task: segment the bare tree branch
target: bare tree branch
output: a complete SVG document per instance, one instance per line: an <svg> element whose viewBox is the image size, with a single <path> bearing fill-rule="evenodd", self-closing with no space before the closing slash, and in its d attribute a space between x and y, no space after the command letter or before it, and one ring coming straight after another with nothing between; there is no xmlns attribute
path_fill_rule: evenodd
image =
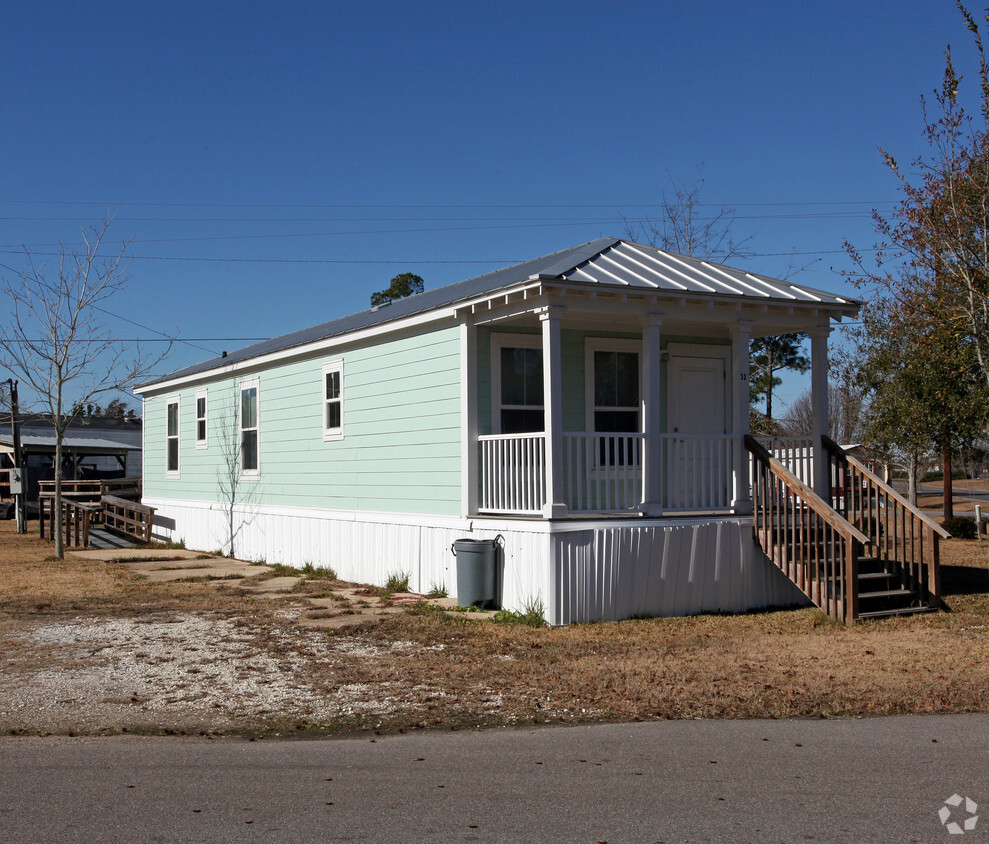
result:
<svg viewBox="0 0 989 844"><path fill-rule="evenodd" d="M139 346L133 350L116 341L97 314L104 311L98 306L123 290L130 278L126 244L106 259L99 254L113 217L82 232L82 247L75 251L62 244L57 269L37 264L29 250L25 248L26 270L15 280L3 278L0 287L10 303L9 319L0 326L0 366L25 382L32 389L51 420L56 442L55 473L55 498L56 556L62 558L64 551L61 529L62 444L79 408L105 393L127 389L148 373L170 353L171 344L155 354L144 354Z"/></svg>

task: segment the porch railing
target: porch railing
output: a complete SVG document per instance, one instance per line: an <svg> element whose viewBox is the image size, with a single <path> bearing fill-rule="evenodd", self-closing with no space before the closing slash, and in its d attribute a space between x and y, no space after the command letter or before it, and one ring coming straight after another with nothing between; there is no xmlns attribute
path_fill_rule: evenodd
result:
<svg viewBox="0 0 989 844"><path fill-rule="evenodd" d="M783 466L803 483L809 486L813 486L813 446L814 440L812 436L775 436L771 437L757 437L758 442Z"/></svg>
<svg viewBox="0 0 989 844"><path fill-rule="evenodd" d="M714 511L730 509L735 436L720 434L660 434L656 438L660 445L660 465L664 467L664 489L662 503L664 512Z"/></svg>
<svg viewBox="0 0 989 844"><path fill-rule="evenodd" d="M564 502L571 513L619 513L633 510L642 502L642 466L644 435L629 433L564 433L563 442Z"/></svg>
<svg viewBox="0 0 989 844"><path fill-rule="evenodd" d="M649 459L658 477L660 502L664 512L714 511L730 509L734 437L720 434L702 435L660 434L653 438L655 449L649 453L644 433L620 433L568 432L563 435L562 453L563 501L571 514L626 514L635 512L643 500L643 459ZM545 501L546 442L544 433L479 436L480 482L479 508L481 512L539 514Z"/></svg>
<svg viewBox="0 0 989 844"><path fill-rule="evenodd" d="M480 452L480 486L479 509L484 512L499 513L540 513L545 500L545 435L541 433L486 436L478 437Z"/></svg>

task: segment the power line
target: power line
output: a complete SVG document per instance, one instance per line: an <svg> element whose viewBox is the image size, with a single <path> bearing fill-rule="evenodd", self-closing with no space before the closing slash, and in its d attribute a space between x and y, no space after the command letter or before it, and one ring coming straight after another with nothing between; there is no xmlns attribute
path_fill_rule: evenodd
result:
<svg viewBox="0 0 989 844"><path fill-rule="evenodd" d="M359 209L563 209L586 208L664 208L668 203L633 203L629 202L532 204L520 203L504 204L484 203L365 203L361 204L331 203L215 203L193 202L146 202L51 200L28 200L0 199L0 204L56 206L77 206L111 208L132 207L200 208ZM886 199L880 201L858 200L802 201L791 202L785 201L749 203L695 203L695 207L762 207L864 205L873 206L894 204L897 200Z"/></svg>
<svg viewBox="0 0 989 844"><path fill-rule="evenodd" d="M313 259L291 258L247 258L225 257L129 255L128 260L223 263L290 264L363 265L508 265L522 262L525 258L473 259L457 260L413 259ZM748 257L756 258L769 257L784 257L794 255L819 255L848 254L842 249L809 250L768 253L751 253ZM0 254L24 254L21 250L5 246L0 248ZM34 251L33 254L45 257L58 257L62 253ZM878 251L874 248L858 249L861 253Z"/></svg>

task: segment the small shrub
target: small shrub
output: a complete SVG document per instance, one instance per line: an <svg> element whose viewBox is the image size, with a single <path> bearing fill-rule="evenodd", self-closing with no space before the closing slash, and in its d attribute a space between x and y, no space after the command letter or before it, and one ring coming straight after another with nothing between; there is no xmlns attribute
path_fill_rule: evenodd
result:
<svg viewBox="0 0 989 844"><path fill-rule="evenodd" d="M434 583L428 593L427 592L425 597L433 599L444 598L448 597L448 591L443 583L438 585Z"/></svg>
<svg viewBox="0 0 989 844"><path fill-rule="evenodd" d="M337 575L333 568L328 566L316 566L308 562L302 568L302 572L307 578L317 580L321 579L326 580L337 580Z"/></svg>
<svg viewBox="0 0 989 844"><path fill-rule="evenodd" d="M953 538L964 539L974 539L977 537L975 519L959 516L944 520L941 524L943 528L949 532Z"/></svg>
<svg viewBox="0 0 989 844"><path fill-rule="evenodd" d="M538 599L531 599L525 602L521 611L500 610L495 616L493 620L500 623L517 624L539 628L545 627L547 623L545 619L543 602Z"/></svg>
<svg viewBox="0 0 989 844"><path fill-rule="evenodd" d="M389 575L385 585L386 589L392 592L409 592L409 583L410 573L399 572L394 574Z"/></svg>

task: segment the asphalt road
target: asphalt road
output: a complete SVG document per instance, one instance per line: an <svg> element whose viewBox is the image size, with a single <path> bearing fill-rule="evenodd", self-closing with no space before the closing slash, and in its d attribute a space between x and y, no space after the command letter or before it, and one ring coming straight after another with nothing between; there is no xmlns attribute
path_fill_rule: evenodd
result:
<svg viewBox="0 0 989 844"><path fill-rule="evenodd" d="M950 834L938 813L955 793L989 811L989 714L815 721L664 722L583 727L416 734L389 737L309 740L57 739L0 739L0 842L313 841L389 841L638 842L707 841L924 842L989 840L989 817L963 834ZM963 822L972 818L963 801L944 822Z"/></svg>

